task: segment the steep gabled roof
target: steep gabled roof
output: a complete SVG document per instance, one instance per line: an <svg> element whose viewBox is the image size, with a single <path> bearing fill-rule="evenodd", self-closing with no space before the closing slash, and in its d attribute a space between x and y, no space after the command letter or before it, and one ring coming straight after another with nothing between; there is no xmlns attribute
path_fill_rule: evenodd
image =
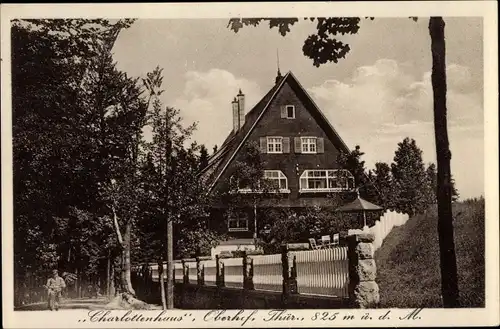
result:
<svg viewBox="0 0 500 329"><path fill-rule="evenodd" d="M209 158L207 167L203 169L200 175L204 177L210 177L210 180L206 183L210 184L210 190L212 190L227 168L246 141L274 99L286 82L295 90L296 94L304 103L306 107L316 119L328 137L341 152L349 153L350 151L348 147L338 134L331 124L290 70L269 91L245 116L245 123L241 129L235 133L234 130L230 133L217 152Z"/></svg>

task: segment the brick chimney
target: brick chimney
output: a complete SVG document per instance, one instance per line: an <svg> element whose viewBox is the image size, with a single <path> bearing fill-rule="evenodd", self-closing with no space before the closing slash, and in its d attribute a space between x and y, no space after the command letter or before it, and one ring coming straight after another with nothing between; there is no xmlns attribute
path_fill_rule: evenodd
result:
<svg viewBox="0 0 500 329"><path fill-rule="evenodd" d="M232 102L233 123L233 132L236 133L239 129L239 105L237 100L236 97L235 97Z"/></svg>
<svg viewBox="0 0 500 329"><path fill-rule="evenodd" d="M239 128L242 128L245 122L245 96L240 89L238 94L237 97L239 109Z"/></svg>

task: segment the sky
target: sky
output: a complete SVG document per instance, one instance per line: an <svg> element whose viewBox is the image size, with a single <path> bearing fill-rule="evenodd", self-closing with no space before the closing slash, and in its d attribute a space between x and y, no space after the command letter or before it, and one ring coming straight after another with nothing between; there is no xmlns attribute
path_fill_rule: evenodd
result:
<svg viewBox="0 0 500 329"><path fill-rule="evenodd" d="M235 33L227 27L228 19L141 19L120 34L113 50L118 68L135 77L143 77L157 66L163 67L163 104L179 108L184 124L199 123L192 139L204 144L211 150L214 144L220 145L232 128L231 101L240 88L246 96L246 111L250 110L274 84L277 68L277 52L281 73L292 71L350 148L360 145L367 169L372 169L377 161L391 163L398 143L406 137L413 138L422 150L424 163L436 162L430 75L432 64L427 19L423 18L415 22L407 18L377 18L373 20L362 20L359 34L339 37L350 45L351 51L337 63L329 63L316 68L302 52L303 41L316 29L314 23L302 20L293 26L290 33L284 37L266 24L256 27L246 27ZM452 155L451 166L461 198L476 197L484 194L483 24L481 18L455 17L445 19L445 26L448 96L448 129Z"/></svg>

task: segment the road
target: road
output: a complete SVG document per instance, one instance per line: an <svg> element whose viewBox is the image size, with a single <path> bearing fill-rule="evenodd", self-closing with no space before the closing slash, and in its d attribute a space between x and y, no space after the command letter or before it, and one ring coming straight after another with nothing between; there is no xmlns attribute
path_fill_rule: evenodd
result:
<svg viewBox="0 0 500 329"><path fill-rule="evenodd" d="M105 297L100 297L98 298L91 298L69 299L65 298L61 301L59 309L61 310L74 309L98 309L109 302ZM49 310L46 302L42 303L38 303L25 305L15 308L16 311L32 311Z"/></svg>

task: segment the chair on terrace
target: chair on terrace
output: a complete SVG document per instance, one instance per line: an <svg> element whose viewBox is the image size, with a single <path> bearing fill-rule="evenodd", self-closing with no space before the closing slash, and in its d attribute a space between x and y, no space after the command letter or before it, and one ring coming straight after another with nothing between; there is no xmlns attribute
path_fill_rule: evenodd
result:
<svg viewBox="0 0 500 329"><path fill-rule="evenodd" d="M311 246L312 250L316 250L321 249L322 246L318 246L316 243L316 240L314 238L310 238L308 239Z"/></svg>
<svg viewBox="0 0 500 329"><path fill-rule="evenodd" d="M321 237L321 242L323 247L328 248L332 247L331 246L331 239L330 235L325 235Z"/></svg>
<svg viewBox="0 0 500 329"><path fill-rule="evenodd" d="M341 234L337 233L333 235L333 239L332 244L333 246L337 246L339 245L340 235Z"/></svg>

